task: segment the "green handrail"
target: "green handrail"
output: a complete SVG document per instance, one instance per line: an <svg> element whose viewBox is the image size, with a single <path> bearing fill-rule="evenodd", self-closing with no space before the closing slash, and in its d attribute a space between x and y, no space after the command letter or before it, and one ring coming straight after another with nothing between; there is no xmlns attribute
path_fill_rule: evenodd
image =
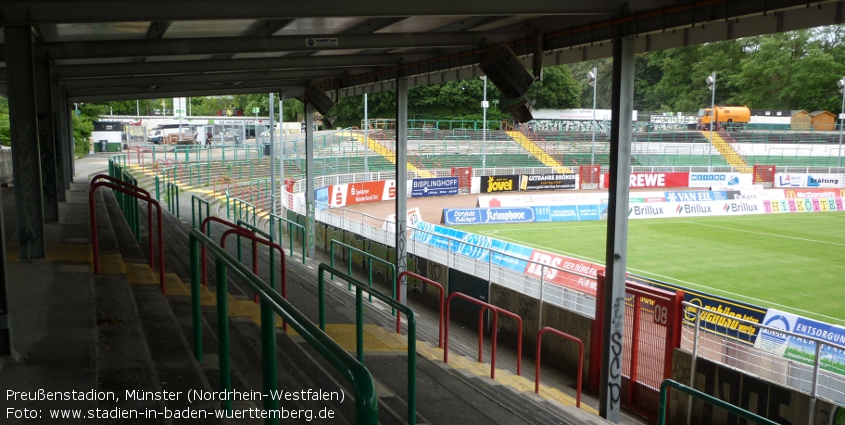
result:
<svg viewBox="0 0 845 425"><path fill-rule="evenodd" d="M390 279L387 282L393 282L396 278L396 266L389 262L362 250L336 240L332 239L330 243L330 264L333 268L335 259L334 252L335 245L339 245L346 248L347 256L348 274L352 275L352 260L351 255L353 251L361 254L367 259L368 269L368 282L370 287L372 287L373 280L372 273L372 259L387 266L391 273ZM395 285L391 285L393 292L393 298L396 299L396 290ZM352 285L348 284L348 290L352 291ZM392 315L395 316L396 310L392 308ZM370 294L369 302L372 302L372 297ZM331 280L334 280L333 275Z"/></svg>
<svg viewBox="0 0 845 425"><path fill-rule="evenodd" d="M180 189L178 185L169 181L166 185L166 200L168 211L170 212L178 218L180 218L180 204L179 206Z"/></svg>
<svg viewBox="0 0 845 425"><path fill-rule="evenodd" d="M409 307L396 300L395 295L391 298L381 292L334 268L322 262L318 267L319 326L321 330L325 331L326 322L325 315L325 272L328 271L332 276L337 275L356 287L356 352L358 360L362 365L364 361L363 310L362 291L366 291L371 297L374 296L394 308L407 315L408 339L408 424L415 425L416 415L416 327L414 311Z"/></svg>
<svg viewBox="0 0 845 425"><path fill-rule="evenodd" d="M196 196L197 195L192 195L192 205L191 209L192 219L192 228L198 228L198 224L202 223L205 218L210 217L210 207L209 202L203 199ZM205 217L202 213L202 208L203 204L205 207ZM208 236L210 236L210 230L211 226L208 226L209 228Z"/></svg>
<svg viewBox="0 0 845 425"><path fill-rule="evenodd" d="M777 425L777 423L768 419L728 403L722 400L695 389L694 389L670 379L666 379L661 383L659 400L658 419L657 425L665 425L667 405L667 389L670 387L694 398L698 398L707 403L712 404L725 410L729 413L736 415L744 419L753 421L758 424L767 425ZM689 402L692 403L692 398Z"/></svg>
<svg viewBox="0 0 845 425"><path fill-rule="evenodd" d="M202 174L200 168L205 166L206 172L206 179L205 183L206 185L210 184L211 180L210 175L211 165L208 161L204 163L193 163L185 165L189 173L189 185L193 185L193 178L194 174L193 170L197 168L197 185L202 184Z"/></svg>
<svg viewBox="0 0 845 425"><path fill-rule="evenodd" d="M251 216L253 225L257 225L257 208L255 205L241 199L232 197L231 199L232 207L232 214L234 217L229 217L228 204L227 207L227 217L234 221L246 219L248 222ZM227 196L228 198L228 191Z"/></svg>
<svg viewBox="0 0 845 425"><path fill-rule="evenodd" d="M272 243L275 243L272 234L265 232L261 229L242 220L237 220L237 225L248 229L262 236L267 239ZM275 253L274 249L271 245L269 248L269 271L270 281L273 285L276 282L275 275L274 259ZM239 250L241 245L240 235L238 235L238 240ZM284 256L284 250L280 255ZM286 271L282 270L282 274Z"/></svg>
<svg viewBox="0 0 845 425"><path fill-rule="evenodd" d="M356 423L363 425L376 425L378 421L378 401L374 381L369 371L359 362L264 282L198 229L191 229L189 238L191 273L191 288L194 352L198 361L202 362L202 322L200 296L201 269L200 264L200 245L205 246L210 254L214 256L216 264L219 361L221 377L220 388L228 391L232 391L229 351L230 342L228 333L227 276L229 271L244 280L259 297L261 302L262 347L265 388L278 380L275 369L277 348L274 340L271 346L269 339L275 340L275 321L274 312L293 327L299 335L341 373L352 384L356 406ZM263 408L267 410L278 408L277 401L271 397ZM272 334L263 331L270 326L273 330ZM226 401L227 409L231 410L231 401Z"/></svg>
<svg viewBox="0 0 845 425"><path fill-rule="evenodd" d="M305 228L303 225L271 213L270 216L270 220L277 220L288 224L289 244L290 248L289 249L291 258L293 256L294 248L294 232L290 229L294 228L301 232L302 240L302 263L306 264L306 256L305 252L306 247L305 238ZM283 229L281 225L278 226L279 236L279 241L281 241L283 236Z"/></svg>

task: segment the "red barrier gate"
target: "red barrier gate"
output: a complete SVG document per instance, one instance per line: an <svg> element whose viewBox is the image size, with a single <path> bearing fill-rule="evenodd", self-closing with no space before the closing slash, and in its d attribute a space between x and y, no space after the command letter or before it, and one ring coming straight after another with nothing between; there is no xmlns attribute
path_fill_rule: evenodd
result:
<svg viewBox="0 0 845 425"><path fill-rule="evenodd" d="M683 292L679 291L674 293L634 282L627 282L625 291L626 303L623 339L621 403L626 407L656 421L658 411L660 385L663 380L671 377L673 350L680 346ZM601 343L603 306L599 301L596 306L596 319L594 320L591 345L594 353L600 353ZM590 379L591 387L598 390L601 362L591 362ZM598 284L596 300L604 299L604 289L605 277L601 272L597 277Z"/></svg>

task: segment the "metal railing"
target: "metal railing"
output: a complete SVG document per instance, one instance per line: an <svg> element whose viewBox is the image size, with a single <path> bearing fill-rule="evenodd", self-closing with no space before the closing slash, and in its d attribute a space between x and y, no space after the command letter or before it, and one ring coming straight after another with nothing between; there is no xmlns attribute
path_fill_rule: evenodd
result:
<svg viewBox="0 0 845 425"><path fill-rule="evenodd" d="M449 321L450 319L449 313L451 300L457 297L477 305L481 307L479 314L479 338L478 361L483 363L483 347L484 313L486 310L490 310L493 316L491 329L492 337L491 362L491 379L495 379L495 369L498 326L498 312L517 320L518 325L517 338L517 375L521 375L522 331L522 320L520 316L507 310L479 300L459 292L454 292L448 296L445 305L445 321L444 342L443 346L444 352L444 363L448 364Z"/></svg>
<svg viewBox="0 0 845 425"><path fill-rule="evenodd" d="M96 188L106 187L134 198L147 201L148 205L148 233L152 235L152 206L157 208L157 228L159 267L159 276L162 293L166 293L165 282L164 244L163 239L162 210L160 204L150 196L149 192L136 186L131 185L109 176L100 174L93 178L89 190L89 208L93 255L93 268L95 274L100 272L99 249L95 197ZM154 242L152 236L148 237L149 254L150 270L155 270Z"/></svg>
<svg viewBox="0 0 845 425"><path fill-rule="evenodd" d="M392 282L396 275L396 266L390 262L368 253L360 249L333 239L330 242L330 264L332 268L334 267L335 255L335 246L339 246L344 249L347 257L348 274L352 275L352 253L354 252L362 255L367 260L368 280L368 285L372 288L373 280L373 274L372 261L374 260L384 265L391 273L390 278L386 281ZM396 287L394 285L393 290L393 299L397 299ZM352 285L348 284L348 290L352 291ZM396 310L392 308L392 314L396 316ZM370 293L369 302L372 302L372 296Z"/></svg>
<svg viewBox="0 0 845 425"><path fill-rule="evenodd" d="M165 186L166 191L165 194L165 203L167 204L167 208L169 212L178 218L180 218L180 188L176 183L172 182L167 182Z"/></svg>
<svg viewBox="0 0 845 425"><path fill-rule="evenodd" d="M671 388L686 394L694 398L698 398L705 402L724 409L730 413L762 425L778 425L777 423L753 413L730 404L717 398L679 383L670 379L666 379L661 383L658 413L658 425L665 425L666 421L667 399L668 389Z"/></svg>
<svg viewBox="0 0 845 425"><path fill-rule="evenodd" d="M295 236L292 229L297 229L299 234L300 232L303 243L301 244L302 254L301 252L302 259L302 263L306 264L306 243L304 243L305 239L305 227L300 224L274 214L270 214L267 222L269 226L270 221L278 220L278 224L276 227L279 233L279 237L280 245L283 238L284 227L280 224L284 223L287 224L287 229L289 236L289 246L290 256L293 257L294 247L294 240Z"/></svg>
<svg viewBox="0 0 845 425"><path fill-rule="evenodd" d="M536 347L535 372L535 393L539 395L541 363L541 352L542 338L544 333L549 332L569 340L577 343L579 347L579 357L576 387L576 407L580 407L584 354L584 344L579 338L572 336L561 331L550 327L543 327L538 333Z"/></svg>
<svg viewBox="0 0 845 425"><path fill-rule="evenodd" d="M189 237L191 276L191 291L195 357L201 362L203 357L201 304L200 299L200 246L208 249L215 260L217 287L217 304L220 387L222 391L231 391L230 346L228 316L228 300L227 281L229 272L243 280L259 297L261 304L262 369L265 394L270 394L277 389L277 352L275 326L275 315L279 316L352 384L356 406L356 424L376 425L378 421L378 401L373 377L367 369L287 301L262 281L245 266L236 261L230 254L197 229L191 229ZM273 397L265 397L264 410L278 410L278 401ZM223 403L228 412L232 410L232 403L230 399Z"/></svg>
<svg viewBox="0 0 845 425"><path fill-rule="evenodd" d="M192 228L197 228L197 222L202 223L204 219L210 217L210 206L209 202L203 199L196 196L197 195L192 195L192 206L191 210L192 218ZM205 215L203 218L202 207L205 206Z"/></svg>
<svg viewBox="0 0 845 425"><path fill-rule="evenodd" d="M362 365L364 361L363 300L362 292L366 292L389 305L394 309L406 314L408 326L408 413L408 423L412 425L416 424L416 395L417 391L416 378L416 321L414 311L409 307L371 287L372 286L359 281L350 275L325 264L321 263L318 267L319 323L320 329L324 331L326 326L325 309L325 272L331 273L332 278L336 275L344 280L351 286L356 286L356 354L358 360Z"/></svg>
<svg viewBox="0 0 845 425"><path fill-rule="evenodd" d="M717 310L702 308L694 304L683 302L685 316L694 323L691 337L688 327L684 328L682 348L691 351L693 357L690 386L695 387L695 367L698 356L784 386L808 393L810 397L808 423L813 423L818 397L840 404L845 403L845 370L837 370L831 358L826 362L822 354L824 345L837 352L845 351L845 346L832 343L824 339L761 324ZM799 359L791 360L777 353L777 348L793 338L801 341L803 346L814 345L814 357L807 353ZM726 321L737 325L733 331L723 325ZM752 345L749 335L754 335L761 343ZM712 326L713 332L699 332Z"/></svg>
<svg viewBox="0 0 845 425"><path fill-rule="evenodd" d="M193 186L194 182L194 170L196 170L197 178L197 184L200 185L202 184L202 173L200 169L204 167L206 172L205 175L205 185L211 184L211 164L207 162L201 163L187 163L185 166L188 172L189 181L188 184Z"/></svg>
<svg viewBox="0 0 845 425"><path fill-rule="evenodd" d="M439 283L413 272L406 271L401 273L400 273L396 280L394 291L397 301L401 302L401 292L399 289L402 279L407 277L414 278L428 284L435 286L439 291L439 312L438 347L443 348L443 327L444 321L445 301L444 297L445 291L444 287ZM396 315L396 325L397 333L400 333L401 323L401 313Z"/></svg>

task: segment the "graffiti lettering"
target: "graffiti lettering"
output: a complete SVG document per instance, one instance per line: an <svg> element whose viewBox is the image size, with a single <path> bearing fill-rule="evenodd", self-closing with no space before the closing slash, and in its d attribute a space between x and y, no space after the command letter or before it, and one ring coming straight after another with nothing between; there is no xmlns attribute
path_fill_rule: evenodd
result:
<svg viewBox="0 0 845 425"><path fill-rule="evenodd" d="M613 332L611 335L611 344L610 348L611 352L611 360L609 373L610 379L609 386L610 410L617 410L620 408L621 394L621 372L622 350L622 332Z"/></svg>

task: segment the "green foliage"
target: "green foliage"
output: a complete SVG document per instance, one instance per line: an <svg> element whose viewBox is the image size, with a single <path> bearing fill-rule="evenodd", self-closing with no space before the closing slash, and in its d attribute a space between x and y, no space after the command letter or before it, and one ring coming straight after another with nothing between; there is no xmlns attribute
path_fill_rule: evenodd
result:
<svg viewBox="0 0 845 425"><path fill-rule="evenodd" d="M11 146L11 134L10 129L9 114L8 99L0 96L0 145L7 146Z"/></svg>
<svg viewBox="0 0 845 425"><path fill-rule="evenodd" d="M96 118L87 115L81 114L80 115L72 114L73 135L74 141L74 156L77 158L85 157L89 152L89 142L93 128L93 122Z"/></svg>

